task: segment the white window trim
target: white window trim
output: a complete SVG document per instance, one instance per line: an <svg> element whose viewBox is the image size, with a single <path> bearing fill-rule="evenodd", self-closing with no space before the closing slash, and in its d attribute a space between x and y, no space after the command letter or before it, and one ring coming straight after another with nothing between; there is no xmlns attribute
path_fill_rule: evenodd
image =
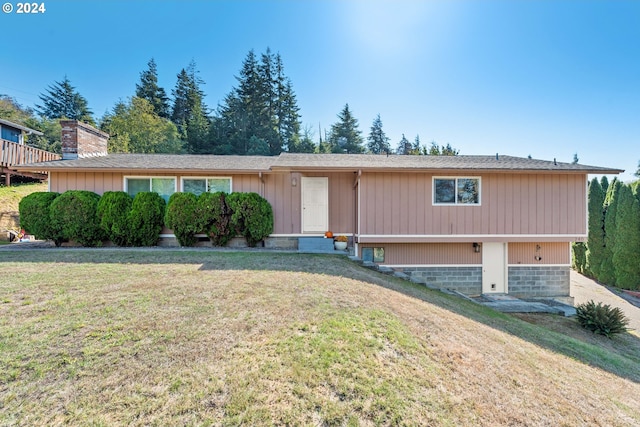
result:
<svg viewBox="0 0 640 427"><path fill-rule="evenodd" d="M233 177L231 176L181 176L180 179L180 191L184 193L184 180L187 179L187 180L194 179L205 179L203 180L212 179L228 179L230 183L230 192L229 194L233 193ZM208 193L208 188L207 191Z"/></svg>
<svg viewBox="0 0 640 427"><path fill-rule="evenodd" d="M174 179L174 193L178 191L177 186L178 181L177 176L164 176L142 175L124 175L123 178L123 186L124 192L128 193L128 179L148 179L150 185L149 187L151 192L151 179Z"/></svg>
<svg viewBox="0 0 640 427"><path fill-rule="evenodd" d="M482 205L482 180L480 176L432 176L432 206L458 206L477 207ZM478 203L457 203L457 179L478 179ZM455 198L456 202L452 203L437 203L435 199L436 198L435 181L437 179L451 179L455 180Z"/></svg>

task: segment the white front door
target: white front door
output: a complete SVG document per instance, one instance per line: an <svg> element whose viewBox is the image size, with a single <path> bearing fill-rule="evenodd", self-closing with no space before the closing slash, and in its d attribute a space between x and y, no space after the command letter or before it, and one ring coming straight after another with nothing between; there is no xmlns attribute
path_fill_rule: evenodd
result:
<svg viewBox="0 0 640 427"><path fill-rule="evenodd" d="M488 294L491 293L507 293L507 243L492 243L486 242L482 244L482 264L483 269L482 278L482 293Z"/></svg>
<svg viewBox="0 0 640 427"><path fill-rule="evenodd" d="M328 177L301 177L302 207L302 233L325 233L328 229Z"/></svg>

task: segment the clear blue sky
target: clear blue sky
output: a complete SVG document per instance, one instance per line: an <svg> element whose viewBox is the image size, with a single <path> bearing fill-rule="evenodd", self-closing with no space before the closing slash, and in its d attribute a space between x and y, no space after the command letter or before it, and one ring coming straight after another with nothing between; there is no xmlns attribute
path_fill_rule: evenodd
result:
<svg viewBox="0 0 640 427"><path fill-rule="evenodd" d="M319 125L328 130L345 103L349 103L365 138L378 112L394 148L404 133L411 142L418 134L425 145L432 141L457 147L462 154L504 154L570 162L576 152L581 163L625 169L624 180L632 180L640 158L640 1L308 1L63 1L45 0L46 13L35 15L17 15L15 0L13 13L0 13L3 58L0 64L0 94L10 95L26 106L33 106L47 86L68 76L99 119L119 100L132 96L141 73L152 56L158 65L160 83L170 95L178 72L194 59L204 82L207 104L214 109L235 84L242 61L251 48L259 55L268 48L281 54L300 106L303 124L314 128L316 141Z"/></svg>

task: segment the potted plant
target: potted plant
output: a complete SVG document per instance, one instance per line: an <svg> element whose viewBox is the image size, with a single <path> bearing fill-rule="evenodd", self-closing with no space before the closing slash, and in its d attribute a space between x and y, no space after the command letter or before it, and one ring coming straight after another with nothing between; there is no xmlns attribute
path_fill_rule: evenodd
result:
<svg viewBox="0 0 640 427"><path fill-rule="evenodd" d="M334 246L336 250L344 250L347 248L347 244L348 240L347 236L339 235L341 236L336 236L334 239Z"/></svg>

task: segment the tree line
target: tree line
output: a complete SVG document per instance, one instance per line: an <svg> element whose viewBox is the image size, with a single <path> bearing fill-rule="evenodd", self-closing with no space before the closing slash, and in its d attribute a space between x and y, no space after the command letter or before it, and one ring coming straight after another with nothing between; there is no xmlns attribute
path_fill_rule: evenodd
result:
<svg viewBox="0 0 640 427"><path fill-rule="evenodd" d="M573 248L573 266L577 271L590 277L606 285L616 286L623 289L630 289L635 290L640 288L640 180L630 184L623 183L615 178L610 184L605 176L599 182L597 178L590 181L588 191L588 238L586 243L574 243Z"/></svg>
<svg viewBox="0 0 640 427"><path fill-rule="evenodd" d="M404 135L394 148L385 133L380 114L373 121L366 141L358 122L347 103L337 115L337 121L315 141L311 128L302 126L300 111L291 80L285 73L282 57L269 49L257 56L252 49L246 56L236 77L237 84L215 109L208 108L204 100L203 82L194 60L177 74L175 86L170 95L159 85L157 65L152 57L135 86L135 93L125 100L118 101L114 107L96 122L87 101L72 84L67 76L49 86L39 95L40 102L35 109L24 107L11 97L0 95L0 117L13 121L43 132L43 136L30 135L28 144L50 151L61 152L59 119L75 119L94 125L111 135L108 148L109 152L132 153L177 153L200 154L275 155L283 152L322 153L358 153L418 155L456 155L460 152L449 144L441 146L434 141L428 146L422 145L418 135L411 143Z"/></svg>

